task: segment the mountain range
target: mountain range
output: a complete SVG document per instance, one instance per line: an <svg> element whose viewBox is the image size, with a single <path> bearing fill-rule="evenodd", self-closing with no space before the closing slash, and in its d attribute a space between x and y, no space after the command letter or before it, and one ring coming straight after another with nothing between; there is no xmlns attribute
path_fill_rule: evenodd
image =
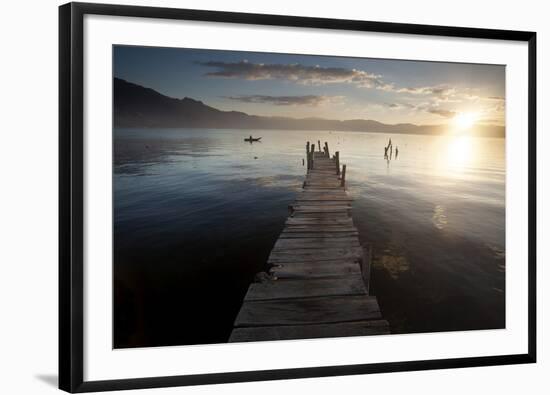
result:
<svg viewBox="0 0 550 395"><path fill-rule="evenodd" d="M223 111L207 105L200 101L186 97L182 99L168 97L150 88L145 87L114 77L113 91L114 111L114 127L166 128L217 128L240 129L319 130L350 131L421 134L437 134L444 133L447 128L445 125L417 125L408 123L394 124L386 124L373 120L358 119L348 120L334 120L319 118L301 118L258 116L236 111ZM502 126L492 125L476 125L476 136L504 137L506 129Z"/></svg>

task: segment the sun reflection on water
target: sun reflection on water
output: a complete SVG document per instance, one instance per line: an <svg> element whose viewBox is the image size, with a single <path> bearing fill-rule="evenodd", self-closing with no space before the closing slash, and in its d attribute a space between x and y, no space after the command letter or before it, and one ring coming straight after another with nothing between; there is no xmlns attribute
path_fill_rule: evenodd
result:
<svg viewBox="0 0 550 395"><path fill-rule="evenodd" d="M445 167L448 171L454 172L459 171L459 172L463 171L471 165L475 156L473 139L469 136L455 136L457 137L452 137L446 140L446 146L443 152L445 152L445 157L443 158Z"/></svg>

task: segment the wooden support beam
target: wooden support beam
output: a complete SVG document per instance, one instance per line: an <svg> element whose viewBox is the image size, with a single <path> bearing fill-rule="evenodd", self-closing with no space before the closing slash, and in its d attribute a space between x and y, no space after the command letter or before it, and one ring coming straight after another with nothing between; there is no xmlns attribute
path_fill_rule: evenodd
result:
<svg viewBox="0 0 550 395"><path fill-rule="evenodd" d="M341 186L344 187L345 185L346 171L346 167L345 163L342 167L341 182Z"/></svg>

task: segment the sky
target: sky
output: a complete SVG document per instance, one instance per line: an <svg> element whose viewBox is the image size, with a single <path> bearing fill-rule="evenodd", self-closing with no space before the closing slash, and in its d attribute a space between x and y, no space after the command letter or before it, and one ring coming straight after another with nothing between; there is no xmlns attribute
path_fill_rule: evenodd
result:
<svg viewBox="0 0 550 395"><path fill-rule="evenodd" d="M441 124L483 124L504 125L505 67L500 65L472 64L287 54L216 50L127 46L115 46L113 64L115 77L153 89L165 95L176 98L189 97L221 110L241 111L252 115L283 116L298 118L355 119L371 119L390 124L411 123L420 125Z"/></svg>

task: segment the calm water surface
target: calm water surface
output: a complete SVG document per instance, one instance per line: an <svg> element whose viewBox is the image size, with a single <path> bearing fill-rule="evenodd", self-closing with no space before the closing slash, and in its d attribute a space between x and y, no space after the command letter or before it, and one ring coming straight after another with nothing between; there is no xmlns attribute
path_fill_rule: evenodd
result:
<svg viewBox="0 0 550 395"><path fill-rule="evenodd" d="M384 316L390 323L393 333L500 328L504 327L505 233L505 140L462 136L387 135L375 133L287 131L255 131L253 136L263 136L261 143L248 144L242 141L251 131L190 129L115 129L114 198L115 347L125 347L226 342L246 290L255 273L266 269L265 262L288 214L287 207L300 189L305 170L302 164L306 141L328 141L331 151L340 150L341 162L347 164L348 192L354 196L353 216L363 243L373 247L371 293L377 296ZM399 149L399 158L388 161L382 158L389 137Z"/></svg>

